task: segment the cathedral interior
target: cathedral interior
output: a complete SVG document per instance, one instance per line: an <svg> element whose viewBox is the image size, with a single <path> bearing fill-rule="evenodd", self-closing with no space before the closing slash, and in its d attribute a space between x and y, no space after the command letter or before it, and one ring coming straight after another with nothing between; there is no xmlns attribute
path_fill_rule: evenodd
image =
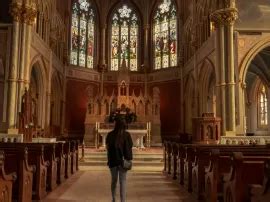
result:
<svg viewBox="0 0 270 202"><path fill-rule="evenodd" d="M134 132L135 139L140 147L160 147L168 140L185 137L194 143L237 144L262 144L270 143L270 48L270 2L266 0L139 0L0 0L0 136L23 134L25 139L30 141L34 138L62 138L79 139L88 147L98 147L103 145L104 135L112 126L111 119L114 113L124 112L134 115L129 129Z"/></svg>

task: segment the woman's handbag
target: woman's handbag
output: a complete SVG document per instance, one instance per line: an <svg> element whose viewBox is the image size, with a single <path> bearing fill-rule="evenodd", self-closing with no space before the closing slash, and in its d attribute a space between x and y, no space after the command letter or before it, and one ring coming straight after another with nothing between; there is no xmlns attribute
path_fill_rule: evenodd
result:
<svg viewBox="0 0 270 202"><path fill-rule="evenodd" d="M122 164L123 169L127 170L131 170L132 166L132 161L130 160L123 159L123 166Z"/></svg>

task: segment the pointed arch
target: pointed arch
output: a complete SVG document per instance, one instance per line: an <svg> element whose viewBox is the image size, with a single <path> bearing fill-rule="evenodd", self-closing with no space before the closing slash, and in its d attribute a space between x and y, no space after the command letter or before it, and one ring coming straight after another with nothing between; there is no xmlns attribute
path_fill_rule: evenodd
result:
<svg viewBox="0 0 270 202"><path fill-rule="evenodd" d="M70 63L73 65L79 66L87 68L92 69L94 68L96 51L97 43L96 34L97 36L97 8L93 0L74 0L72 6L72 12L71 23L72 21L71 30L71 34L70 57Z"/></svg>
<svg viewBox="0 0 270 202"><path fill-rule="evenodd" d="M109 58L109 62L110 70L114 71L118 71L121 65L125 62L128 69L132 71L137 71L140 63L140 47L137 45L140 43L141 33L141 25L142 19L140 14L136 6L132 3L128 1L129 2L120 2L115 5L111 11L108 19L108 23L110 26L108 30L109 40L108 52Z"/></svg>
<svg viewBox="0 0 270 202"><path fill-rule="evenodd" d="M196 108L195 91L194 92L195 88L194 84L195 82L194 75L190 72L186 81L185 86L185 90L184 94L185 98L184 103L184 112L185 122L184 126L185 132L192 133L192 116L193 118L196 112L194 111Z"/></svg>
<svg viewBox="0 0 270 202"><path fill-rule="evenodd" d="M45 124L45 119L46 113L45 109L46 99L46 93L47 85L46 81L47 81L46 77L45 68L43 65L41 58L38 58L31 66L31 70L30 84L29 86L32 97L35 101L34 100L35 104L33 111L33 113L35 124L43 128L44 128Z"/></svg>
<svg viewBox="0 0 270 202"><path fill-rule="evenodd" d="M53 126L59 126L60 128L61 123L62 105L63 93L62 89L63 89L62 81L57 71L56 71L52 74L51 85L51 101L50 108L51 106L50 117L50 125Z"/></svg>
<svg viewBox="0 0 270 202"><path fill-rule="evenodd" d="M173 0L161 0L156 6L152 15L153 32L152 35L153 41L153 45L154 69L158 70L159 69L177 66L177 52L178 42L177 38L178 34L177 27L178 22L177 21L177 3Z"/></svg>

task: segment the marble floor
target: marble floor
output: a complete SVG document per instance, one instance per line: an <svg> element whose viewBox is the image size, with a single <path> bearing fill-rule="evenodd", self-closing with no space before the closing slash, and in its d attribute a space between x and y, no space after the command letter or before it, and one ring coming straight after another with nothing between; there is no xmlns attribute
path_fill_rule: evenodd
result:
<svg viewBox="0 0 270 202"><path fill-rule="evenodd" d="M180 186L175 182L165 176L160 172L147 172L129 171L127 178L127 202L191 202L196 201L193 196L188 193ZM53 192L48 195L44 201L45 202L111 202L110 187L110 176L109 171L79 171L60 186ZM118 195L117 202L119 201L119 194ZM120 193L118 188L117 193Z"/></svg>

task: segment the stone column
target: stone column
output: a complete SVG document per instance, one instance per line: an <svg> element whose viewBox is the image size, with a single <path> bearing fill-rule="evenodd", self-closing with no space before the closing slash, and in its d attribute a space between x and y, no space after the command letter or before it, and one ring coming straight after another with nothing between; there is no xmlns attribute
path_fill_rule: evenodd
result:
<svg viewBox="0 0 270 202"><path fill-rule="evenodd" d="M34 6L30 7L27 7L26 10L27 15L25 16L26 26L26 31L25 48L25 64L24 62L25 68L24 75L25 87L29 88L31 72L29 71L31 70L30 63L30 55L32 36L32 32L33 24L35 20L37 12Z"/></svg>
<svg viewBox="0 0 270 202"><path fill-rule="evenodd" d="M183 132L185 131L184 128L185 123L184 120L185 115L184 114L185 109L184 102L184 87L183 72L183 67L181 64L180 71L180 131L178 132ZM182 63L183 61L183 56L181 57L182 59Z"/></svg>
<svg viewBox="0 0 270 202"><path fill-rule="evenodd" d="M106 31L107 27L106 24L104 24L101 31L101 36L102 44L101 42L102 46L102 50L101 54L102 52L101 61L101 65L105 65L106 63Z"/></svg>
<svg viewBox="0 0 270 202"><path fill-rule="evenodd" d="M245 82L241 82L240 84L239 82L239 112L240 114L239 118L240 116L239 124L240 126L237 131L240 134L245 134L246 132L246 106L247 108L246 104L245 99L246 83Z"/></svg>
<svg viewBox="0 0 270 202"><path fill-rule="evenodd" d="M21 50L19 51L20 57L19 56L20 60L18 67L19 72L18 77L18 110L20 113L21 109L21 98L24 92L24 72L26 67L25 66L25 56L26 38L26 10L24 5L22 8L22 19L20 27L21 27L21 43L19 49Z"/></svg>
<svg viewBox="0 0 270 202"><path fill-rule="evenodd" d="M227 71L227 80L228 78L227 85L227 93L228 101L227 105L228 107L227 114L228 112L227 125L227 130L233 132L234 134L236 130L235 115L235 71L234 50L234 36L233 38L234 32L234 23L237 18L237 12L236 8L228 8L230 9L226 9L225 17L225 22L227 30L226 36L227 40L227 63L226 63L228 68Z"/></svg>
<svg viewBox="0 0 270 202"><path fill-rule="evenodd" d="M22 8L21 4L16 3L12 3L10 7L10 12L13 18L13 32L12 41L11 58L11 62L8 80L9 84L9 86L8 103L9 103L7 111L8 111L8 133L16 133L18 132L17 127L17 103L18 99L17 94L17 84L18 60L18 56L19 36L19 28L22 10Z"/></svg>
<svg viewBox="0 0 270 202"><path fill-rule="evenodd" d="M20 112L21 101L20 99L22 96L24 91L24 87L29 88L29 80L30 80L29 76L30 66L29 68L30 58L30 50L31 44L32 28L33 24L36 17L36 10L34 6L35 5L25 5L23 8L23 15L22 28L21 49L20 48L21 56L20 66L18 85L18 91L19 103L18 108Z"/></svg>
<svg viewBox="0 0 270 202"><path fill-rule="evenodd" d="M144 61L143 59L144 68L149 68L149 30L150 26L151 25L147 24L145 25L144 26Z"/></svg>
<svg viewBox="0 0 270 202"><path fill-rule="evenodd" d="M105 65L102 65L102 67L100 75L100 97L102 97L104 93L104 77Z"/></svg>
<svg viewBox="0 0 270 202"><path fill-rule="evenodd" d="M63 92L62 103L62 107L61 122L61 134L67 135L65 133L65 128L66 112L66 80L67 82L66 77L66 71L67 67L65 65L64 72L63 87Z"/></svg>
<svg viewBox="0 0 270 202"><path fill-rule="evenodd" d="M224 135L225 135L226 129L226 87L225 72L224 53L225 55L224 36L224 25L222 24L217 24L215 25L217 28L217 37L216 35L217 41L216 40L217 46L217 57L218 65L220 70L219 75L219 81L217 86L219 89L219 97L220 95L219 102L220 114L222 119L221 130L221 134Z"/></svg>
<svg viewBox="0 0 270 202"><path fill-rule="evenodd" d="M235 134L235 84L234 77L235 73L234 60L233 24L237 18L237 9L233 7L231 8L227 8L218 10L211 14L210 18L214 22L217 32L217 58L220 69L220 82L218 86L216 86L220 88L220 102L222 122L222 134L225 135L226 131ZM228 99L226 101L226 94ZM225 53L226 55L226 61L225 58ZM227 76L227 81L225 80Z"/></svg>

